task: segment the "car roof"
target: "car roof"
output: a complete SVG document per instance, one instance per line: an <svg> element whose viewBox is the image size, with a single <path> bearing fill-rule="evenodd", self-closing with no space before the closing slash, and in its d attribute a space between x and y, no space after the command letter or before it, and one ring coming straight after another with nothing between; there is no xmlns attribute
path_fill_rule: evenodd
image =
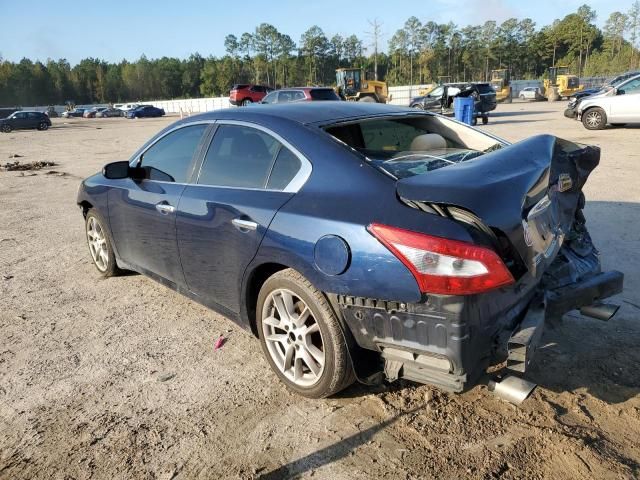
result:
<svg viewBox="0 0 640 480"><path fill-rule="evenodd" d="M271 118L286 119L303 125L338 123L345 121L364 117L397 115L402 114L417 114L416 110L411 108L385 104L362 102L339 102L309 102L299 103L269 104L246 108L231 108L213 111L190 117L190 121L199 120L240 120L262 122L267 121Z"/></svg>

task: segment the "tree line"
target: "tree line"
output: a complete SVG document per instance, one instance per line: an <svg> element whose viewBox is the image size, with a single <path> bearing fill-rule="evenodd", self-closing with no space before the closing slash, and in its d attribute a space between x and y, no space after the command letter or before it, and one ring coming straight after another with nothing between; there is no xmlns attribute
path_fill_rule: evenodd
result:
<svg viewBox="0 0 640 480"><path fill-rule="evenodd" d="M382 24L370 21L373 30L360 36L327 35L317 24L308 29L297 42L266 22L239 36L227 35L224 44L226 55L204 57L196 52L185 59L165 57L150 60L144 55L136 61L107 62L96 58L85 58L72 67L66 59L35 61L25 58L18 62L0 59L0 106L61 104L70 101L77 103L103 103L133 100L183 98L226 95L234 83L260 83L278 87L297 85L332 85L335 81L335 69L339 67L362 67L371 75L386 80L390 85L419 84L446 81L488 80L492 69L507 68L512 78L532 79L545 77L549 65L567 65L578 76L606 76L640 67L639 33L640 23L640 0L635 0L626 12L614 11L607 19L602 30L595 25L597 13L587 5L580 6L577 11L540 28L529 18L511 18L499 24L495 21L460 27L451 22L443 24L411 17L389 39L386 52L379 51Z"/></svg>

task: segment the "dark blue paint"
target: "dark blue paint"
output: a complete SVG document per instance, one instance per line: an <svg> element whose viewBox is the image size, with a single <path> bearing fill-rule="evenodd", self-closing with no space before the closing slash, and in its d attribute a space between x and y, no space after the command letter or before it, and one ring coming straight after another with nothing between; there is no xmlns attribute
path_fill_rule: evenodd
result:
<svg viewBox="0 0 640 480"><path fill-rule="evenodd" d="M234 109L212 112L179 121L160 132L134 155L133 160L154 139L176 125L205 120L240 120L264 126L287 140L309 159L313 167L310 178L297 194L165 183L153 181L109 180L99 174L85 180L77 201L88 201L109 220L119 263L143 272L232 317L248 323L248 307L245 302L249 279L261 265L275 263L296 269L322 292L408 302L420 301L422 296L411 273L398 259L366 230L368 224L378 222L464 241L472 240L463 226L446 218L425 214L398 201L395 182L369 165L358 155L321 130L318 126L339 120L376 115L416 115L415 110L384 105L347 102L311 102L304 105L270 105L257 109ZM235 218L250 220L258 224L256 231L241 231L230 222ZM153 205L164 200L178 208L175 216L161 215ZM347 253L333 242L322 238L341 238L348 247ZM204 148L196 161L200 162Z"/></svg>

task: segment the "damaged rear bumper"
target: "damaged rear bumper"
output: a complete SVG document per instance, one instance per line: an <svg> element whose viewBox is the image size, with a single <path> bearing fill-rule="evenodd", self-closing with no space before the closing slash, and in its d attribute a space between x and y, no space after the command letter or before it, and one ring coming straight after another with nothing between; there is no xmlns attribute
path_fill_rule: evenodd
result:
<svg viewBox="0 0 640 480"><path fill-rule="evenodd" d="M408 304L346 296L337 296L336 300L344 320L360 348L380 352L379 367L389 381L402 378L422 383L433 384L450 391L459 392L473 385L490 364L507 360L507 369L523 374L531 363L542 336L545 323L558 320L565 312L593 305L623 290L623 273L610 270L550 291L538 287L522 294L521 302L505 310L496 310L491 316L470 316L465 314L471 311L486 312L492 307L475 304L472 300L469 311L448 297L433 297L420 304Z"/></svg>

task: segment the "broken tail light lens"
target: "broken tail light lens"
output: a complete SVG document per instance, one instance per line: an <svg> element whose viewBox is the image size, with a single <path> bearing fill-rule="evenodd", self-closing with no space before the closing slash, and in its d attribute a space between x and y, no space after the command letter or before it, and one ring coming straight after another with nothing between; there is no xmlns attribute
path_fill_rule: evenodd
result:
<svg viewBox="0 0 640 480"><path fill-rule="evenodd" d="M480 293L514 283L514 279L502 260L493 250L462 241L451 240L380 224L372 224L366 229L391 251L413 273L421 292L451 295L468 295Z"/></svg>

